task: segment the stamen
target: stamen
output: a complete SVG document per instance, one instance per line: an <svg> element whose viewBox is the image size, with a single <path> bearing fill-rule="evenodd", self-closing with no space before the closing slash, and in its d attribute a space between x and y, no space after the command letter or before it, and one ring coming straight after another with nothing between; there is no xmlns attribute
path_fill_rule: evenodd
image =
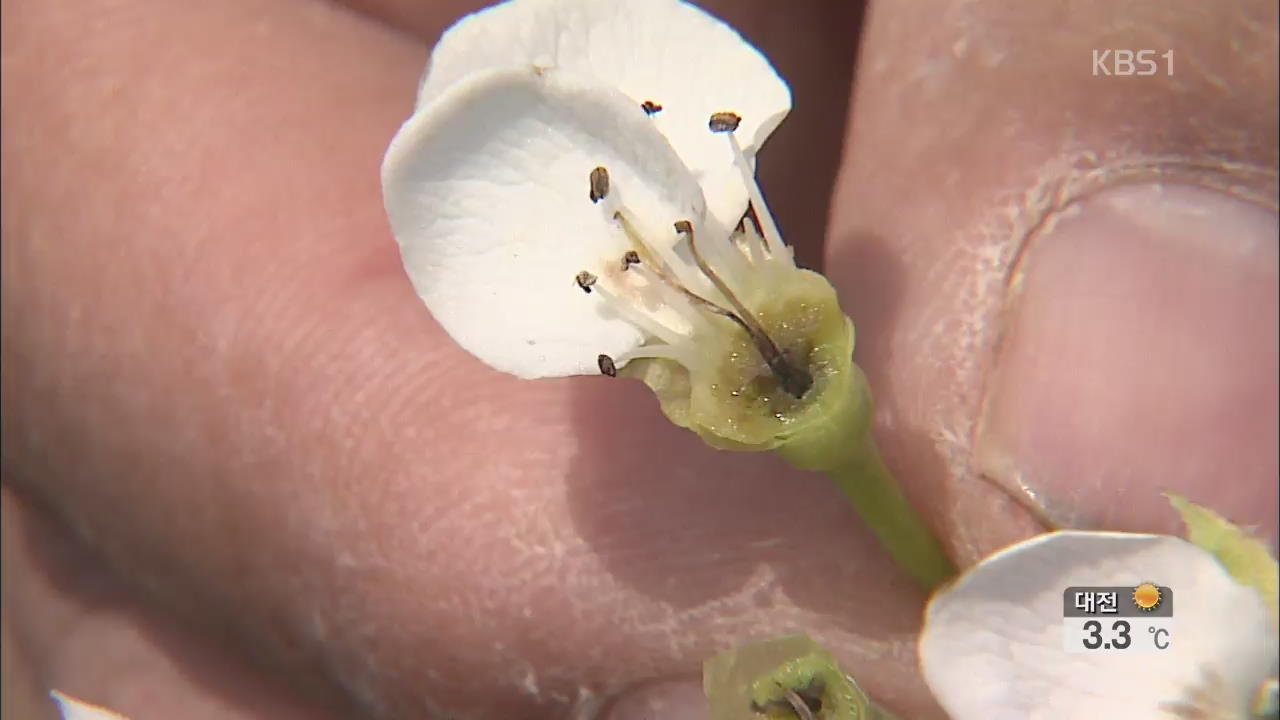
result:
<svg viewBox="0 0 1280 720"><path fill-rule="evenodd" d="M672 246L662 243L656 245L648 243L644 236L620 206L613 214L614 219L618 220L631 243L645 251L653 259L659 263L677 280L676 284L690 288L704 285L703 279L678 256ZM662 268L654 267L655 270L662 271Z"/></svg>
<svg viewBox="0 0 1280 720"><path fill-rule="evenodd" d="M703 258L696 244L694 231L691 222L687 220L680 220L673 224L677 233L686 235L689 241L690 250L697 266L719 291L724 294L739 315L735 317L734 313L707 302L722 314L731 318L752 334L757 330L764 335L763 329L741 302L736 297L727 285Z"/></svg>
<svg viewBox="0 0 1280 720"><path fill-rule="evenodd" d="M730 242L724 248L713 244L706 256L697 245L693 224L688 219L675 222L675 231L686 236L694 263L673 243L640 229L615 192L611 193L608 170L598 166L589 174L590 198L593 202L608 199L603 208L618 223L634 248L625 252L620 261L620 271L640 274L641 286L632 286L638 297L621 297L599 282L597 276L584 269L574 279L585 293L597 292L612 310L651 339L660 342L648 356L669 358L687 367L696 359L690 344L700 333L711 330L709 315L721 316L743 328L785 391L800 399L812 385L813 379L804 368L793 365L757 320L735 294L726 277L745 282L751 271L750 263L762 259L761 242L754 243L750 261ZM731 133L741 120L735 113L716 113L709 122L712 129ZM602 374L616 375L617 364L614 358L601 355L599 360ZM646 234L659 238L657 242L647 242ZM718 234L714 219L710 221L713 234ZM660 312L646 306L653 300ZM677 319L676 328L666 324ZM727 300L728 308L717 303Z"/></svg>
<svg viewBox="0 0 1280 720"><path fill-rule="evenodd" d="M701 234L703 242L699 248L707 262L714 267L728 286L732 289L745 287L752 282L752 269L748 260L732 240L732 233L725 233L716 227L713 219L708 218ZM714 229L710 232L706 231L709 225ZM710 242L705 239L714 238Z"/></svg>
<svg viewBox="0 0 1280 720"><path fill-rule="evenodd" d="M669 327L647 313L640 311L631 303L622 299L603 286L597 286L596 290L613 311L624 319L637 327L650 336L655 337L669 344L677 344L687 340L681 333Z"/></svg>
<svg viewBox="0 0 1280 720"><path fill-rule="evenodd" d="M638 266L632 271L645 278L656 291L665 295L663 299L670 308L677 309L682 301L694 307L710 313L727 317L739 323L739 319L730 311L708 300L684 287L659 270L646 266ZM684 316L692 325L705 322L704 318L696 313L690 313Z"/></svg>
<svg viewBox="0 0 1280 720"><path fill-rule="evenodd" d="M743 238L741 242L746 246L752 265L758 267L765 261L764 246L764 241L758 230L758 226L753 222L748 223L744 216L744 223L740 226Z"/></svg>
<svg viewBox="0 0 1280 720"><path fill-rule="evenodd" d="M737 314L737 320L750 336L766 363L779 379L784 389L796 398L802 398L812 385L813 380L808 372L791 364L760 323L741 302L702 257L697 248L694 230L688 219L675 222L676 231L686 235L689 240L690 249L699 268L716 287L730 302Z"/></svg>
<svg viewBox="0 0 1280 720"><path fill-rule="evenodd" d="M616 377L617 371L614 360L608 354L599 354L597 360L598 368L603 375L610 377Z"/></svg>
<svg viewBox="0 0 1280 720"><path fill-rule="evenodd" d="M641 105L642 110L648 115L651 116L662 110L662 106L650 100L645 100Z"/></svg>
<svg viewBox="0 0 1280 720"><path fill-rule="evenodd" d="M597 203L602 199L608 196L610 187L608 170L601 166L593 169L589 176L589 197L593 203Z"/></svg>
<svg viewBox="0 0 1280 720"><path fill-rule="evenodd" d="M712 132L719 133L727 132L731 133L737 129L741 121L741 117L735 113L726 111L713 113L710 117L709 122L709 127Z"/></svg>
<svg viewBox="0 0 1280 720"><path fill-rule="evenodd" d="M733 113L715 113L710 117L709 126L712 132L725 133L734 156L734 162L747 189L750 202L755 210L755 215L771 255L781 258L785 257L785 245L771 213L768 208L750 165L747 161L734 133L741 118Z"/></svg>
<svg viewBox="0 0 1280 720"><path fill-rule="evenodd" d="M705 278L668 242L651 243L646 237L654 234L650 228L640 229L632 215L624 206L615 188L610 194L603 208L621 227L631 244L639 249L637 257L674 279L674 283L701 293L714 292L716 288L708 285ZM733 252L728 248L716 248L715 260L734 281L742 281L749 269L740 254Z"/></svg>

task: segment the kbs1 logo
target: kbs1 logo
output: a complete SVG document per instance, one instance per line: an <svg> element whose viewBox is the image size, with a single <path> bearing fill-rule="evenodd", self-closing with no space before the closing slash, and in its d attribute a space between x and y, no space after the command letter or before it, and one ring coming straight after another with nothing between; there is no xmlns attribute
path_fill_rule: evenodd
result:
<svg viewBox="0 0 1280 720"><path fill-rule="evenodd" d="M1148 49L1139 50L1125 49L1093 49L1092 54L1092 75L1097 76L1153 76L1162 72L1168 76L1174 75L1174 51L1170 49L1162 53Z"/></svg>

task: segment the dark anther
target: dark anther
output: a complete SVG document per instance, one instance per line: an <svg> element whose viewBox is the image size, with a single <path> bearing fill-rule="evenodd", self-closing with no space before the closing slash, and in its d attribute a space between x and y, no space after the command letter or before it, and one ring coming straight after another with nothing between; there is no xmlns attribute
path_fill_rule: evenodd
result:
<svg viewBox="0 0 1280 720"><path fill-rule="evenodd" d="M652 116L663 109L662 105L657 104L650 100L645 100L640 106L647 115Z"/></svg>
<svg viewBox="0 0 1280 720"><path fill-rule="evenodd" d="M633 251L628 251L623 255L622 262L622 269L625 270L629 269L633 265L640 264L641 260L637 251L631 250Z"/></svg>
<svg viewBox="0 0 1280 720"><path fill-rule="evenodd" d="M679 220L674 223L674 227L677 233L688 235L693 231L691 222L687 220Z"/></svg>
<svg viewBox="0 0 1280 720"><path fill-rule="evenodd" d="M598 278L593 274L585 270L579 272L575 277L576 284L586 293L591 294L591 286L595 284Z"/></svg>
<svg viewBox="0 0 1280 720"><path fill-rule="evenodd" d="M610 377L616 377L617 371L614 361L608 354L599 354L597 360L598 367L602 375Z"/></svg>
<svg viewBox="0 0 1280 720"><path fill-rule="evenodd" d="M603 167L596 167L591 172L589 178L589 196L592 202L596 203L607 196L609 192L609 177L607 169Z"/></svg>
<svg viewBox="0 0 1280 720"><path fill-rule="evenodd" d="M711 131L716 133L731 132L735 131L738 127L741 121L741 117L735 113L731 112L718 112L711 115L709 121L709 127Z"/></svg>

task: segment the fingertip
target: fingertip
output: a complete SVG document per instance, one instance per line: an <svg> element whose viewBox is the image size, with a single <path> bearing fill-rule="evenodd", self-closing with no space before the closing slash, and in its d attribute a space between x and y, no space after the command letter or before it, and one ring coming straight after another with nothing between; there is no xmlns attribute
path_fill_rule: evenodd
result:
<svg viewBox="0 0 1280 720"><path fill-rule="evenodd" d="M988 392L976 449L979 469L1014 493L1029 491L1046 502L1050 514L1066 525L1174 532L1179 524L1160 494L1168 489L1208 503L1242 523L1259 525L1275 537L1278 344L1276 213L1217 191L1163 184L1114 187L1085 200L1059 216L1048 231L1033 239L1013 277L1007 322L987 384Z"/></svg>

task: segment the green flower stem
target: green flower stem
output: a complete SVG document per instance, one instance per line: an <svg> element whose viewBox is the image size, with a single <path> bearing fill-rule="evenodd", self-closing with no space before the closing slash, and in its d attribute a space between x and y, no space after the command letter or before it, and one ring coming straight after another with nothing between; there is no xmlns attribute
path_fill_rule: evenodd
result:
<svg viewBox="0 0 1280 720"><path fill-rule="evenodd" d="M831 399L822 428L812 428L791 438L777 450L782 456L799 467L826 473L843 492L860 516L900 566L927 589L936 589L955 575L956 570L929 527L910 504L880 456L871 433L872 401L865 375L855 364L844 375L848 386L844 388L831 387L826 396Z"/></svg>
<svg viewBox="0 0 1280 720"><path fill-rule="evenodd" d="M898 484L884 464L869 433L853 445L855 451L842 456L843 463L825 471L844 493L861 517L899 565L927 589L934 590L954 576L956 569L929 528L907 500Z"/></svg>
<svg viewBox="0 0 1280 720"><path fill-rule="evenodd" d="M756 288L763 294L747 298L772 346L785 357L804 357L812 385L797 397L781 382L775 367L767 362L755 337L728 320L718 319L717 331L696 347L705 360L688 368L666 357L627 363L621 373L643 380L656 394L664 412L672 422L695 432L709 445L719 449L745 451L776 451L797 467L828 473L893 557L912 576L932 591L956 573L930 529L914 511L880 458L871 435L872 399L865 374L853 363L855 338L854 324L840 310L834 287L822 275L789 266L772 270L773 280Z"/></svg>

